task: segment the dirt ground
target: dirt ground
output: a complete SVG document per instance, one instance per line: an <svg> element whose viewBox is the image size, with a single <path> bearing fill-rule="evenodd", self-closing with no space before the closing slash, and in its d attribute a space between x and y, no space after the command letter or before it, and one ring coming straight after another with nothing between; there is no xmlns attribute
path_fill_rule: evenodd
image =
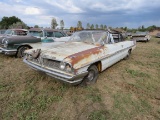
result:
<svg viewBox="0 0 160 120"><path fill-rule="evenodd" d="M149 34L153 36L154 36L158 33L160 33L160 30L155 30L149 33Z"/></svg>
<svg viewBox="0 0 160 120"><path fill-rule="evenodd" d="M22 59L11 57L0 54L0 119L5 120L64 120L107 120L105 119L114 120L131 120L156 120L160 119L160 44L156 43L160 40L160 38L153 38L147 43L141 42L137 42L137 47L132 53L128 60L123 60L119 62L111 67L100 73L97 83L91 86L85 87L75 87L63 84L48 76L38 72L31 69L22 62Z"/></svg>

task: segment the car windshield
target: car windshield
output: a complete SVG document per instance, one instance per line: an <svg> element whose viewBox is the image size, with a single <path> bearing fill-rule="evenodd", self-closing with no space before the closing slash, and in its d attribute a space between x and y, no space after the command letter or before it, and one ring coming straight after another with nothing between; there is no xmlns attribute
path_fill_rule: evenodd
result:
<svg viewBox="0 0 160 120"><path fill-rule="evenodd" d="M83 42L91 44L94 44L99 43L100 44L108 42L107 41L107 37L108 39L107 34L107 33L103 31L79 31L81 32L77 32L72 35L69 41L70 42Z"/></svg>
<svg viewBox="0 0 160 120"><path fill-rule="evenodd" d="M33 35L31 36L39 37L43 37L43 35L42 31L29 31L29 34Z"/></svg>
<svg viewBox="0 0 160 120"><path fill-rule="evenodd" d="M139 35L146 35L148 33L146 32L141 32L137 31L136 34Z"/></svg>
<svg viewBox="0 0 160 120"><path fill-rule="evenodd" d="M8 34L9 36L12 32L12 30L6 30L4 34L6 34L7 35Z"/></svg>

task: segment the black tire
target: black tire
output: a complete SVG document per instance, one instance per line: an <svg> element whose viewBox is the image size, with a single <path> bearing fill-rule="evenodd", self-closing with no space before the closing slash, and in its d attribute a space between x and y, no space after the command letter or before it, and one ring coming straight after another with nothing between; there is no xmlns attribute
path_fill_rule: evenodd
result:
<svg viewBox="0 0 160 120"><path fill-rule="evenodd" d="M88 75L85 77L80 85L83 86L91 85L92 84L96 83L99 73L98 69L96 65L93 65L89 67L88 70Z"/></svg>
<svg viewBox="0 0 160 120"><path fill-rule="evenodd" d="M123 59L125 60L129 59L131 53L131 49L129 50L127 56Z"/></svg>
<svg viewBox="0 0 160 120"><path fill-rule="evenodd" d="M28 47L30 46L21 46L18 50L16 56L16 57L21 58L23 58L25 56L24 51L31 48Z"/></svg>

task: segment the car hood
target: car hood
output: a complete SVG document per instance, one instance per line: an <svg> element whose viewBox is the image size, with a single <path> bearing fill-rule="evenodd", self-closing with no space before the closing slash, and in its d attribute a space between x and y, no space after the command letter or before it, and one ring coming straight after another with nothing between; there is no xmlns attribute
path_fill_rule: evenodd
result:
<svg viewBox="0 0 160 120"><path fill-rule="evenodd" d="M46 50L46 48L54 48L54 46L64 43L66 42L45 42L47 43L43 42L38 42L40 43L30 43L29 45L34 49L39 49Z"/></svg>
<svg viewBox="0 0 160 120"><path fill-rule="evenodd" d="M41 56L45 58L51 59L55 59L61 61L62 61L67 57L80 52L90 49L97 47L98 46L93 45L80 42L67 42L69 43L65 43L57 45L54 44L44 47L45 46L41 47ZM34 48L36 49L31 49L26 51L26 53L30 54L38 48Z"/></svg>
<svg viewBox="0 0 160 120"><path fill-rule="evenodd" d="M57 42L67 42L70 38L70 36L66 36L68 37L55 38L54 41Z"/></svg>

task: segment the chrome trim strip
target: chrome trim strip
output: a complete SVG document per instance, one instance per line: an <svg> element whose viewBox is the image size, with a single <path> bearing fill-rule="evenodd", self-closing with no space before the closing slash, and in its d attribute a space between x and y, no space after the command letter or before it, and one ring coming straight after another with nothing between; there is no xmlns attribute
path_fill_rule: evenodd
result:
<svg viewBox="0 0 160 120"><path fill-rule="evenodd" d="M50 76L58 79L64 82L71 84L76 84L80 83L83 79L88 73L88 71L82 73L77 75L70 76L63 74L61 74L61 73L49 70L46 69L39 66L37 66L27 61L25 57L23 60L24 64L25 63L33 69L39 71L45 72L46 74Z"/></svg>
<svg viewBox="0 0 160 120"><path fill-rule="evenodd" d="M90 65L94 63L102 60L102 59L106 59L110 57L114 56L114 55L126 50L127 49L129 49L135 47L137 45L132 45L132 46L125 48L112 54L107 55L100 58L96 60L91 62L92 63L86 64L85 64L82 66L80 67L82 68L88 65ZM80 69L79 67L78 69Z"/></svg>
<svg viewBox="0 0 160 120"><path fill-rule="evenodd" d="M1 52L17 52L17 49L10 50L2 48L1 46L0 49L1 50L3 51Z"/></svg>

